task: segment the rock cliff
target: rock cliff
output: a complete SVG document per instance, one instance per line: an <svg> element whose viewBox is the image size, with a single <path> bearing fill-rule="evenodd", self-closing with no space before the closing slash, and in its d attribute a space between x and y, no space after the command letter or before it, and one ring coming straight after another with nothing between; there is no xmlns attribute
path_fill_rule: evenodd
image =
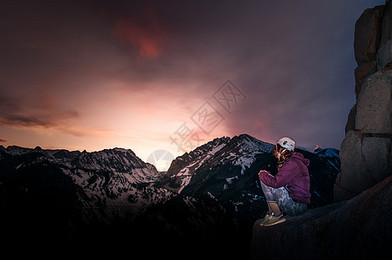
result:
<svg viewBox="0 0 392 260"><path fill-rule="evenodd" d="M335 201L350 199L376 184L391 174L392 158L391 148L392 128L392 2L388 2L384 5L365 10L355 24L354 47L355 56L358 66L355 70L355 84L356 103L350 111L345 129L346 135L340 147L341 173L337 176L334 192Z"/></svg>
<svg viewBox="0 0 392 260"><path fill-rule="evenodd" d="M372 259L384 257L391 258L390 248L392 237L391 229L392 223L392 175L353 199L310 210L303 215L290 218L285 223L270 227L260 227L260 219L254 223L251 255L251 259Z"/></svg>
<svg viewBox="0 0 392 260"><path fill-rule="evenodd" d="M390 246L392 241L391 223L392 215L392 104L392 2L387 0L385 5L365 10L356 23L354 47L355 56L358 66L355 70L355 85L356 102L349 114L346 126L346 135L340 149L341 170L336 179L334 187L334 204L312 209L300 216L288 218L286 222L272 227L260 227L260 219L254 224L251 251L251 259L356 259L391 258Z"/></svg>

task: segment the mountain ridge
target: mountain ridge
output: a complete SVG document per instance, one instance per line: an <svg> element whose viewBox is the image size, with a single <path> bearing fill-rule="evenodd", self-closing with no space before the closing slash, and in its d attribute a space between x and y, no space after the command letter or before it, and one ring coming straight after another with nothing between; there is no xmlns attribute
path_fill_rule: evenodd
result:
<svg viewBox="0 0 392 260"><path fill-rule="evenodd" d="M129 245L136 250L149 248L140 241L149 241L152 237L160 238L159 244L155 246L164 250L174 244L181 250L193 250L188 246L193 245L207 248L219 256L223 254L229 258L235 254L242 258L249 253L250 236L253 223L266 209L265 200L259 185L257 174L260 169L267 169L274 173L276 167L271 152L273 145L259 140L247 134L237 136L216 138L176 158L169 169L165 174L159 173L153 165L143 162L132 150L121 148L106 149L96 152L57 150L47 150L40 148L28 148L14 147L0 148L0 191L3 196L0 204L5 213L2 217L5 230L11 227L10 237L19 229L19 233L40 234L55 237L73 247L77 247L87 241L89 245L110 248L120 245ZM311 176L314 186L312 208L330 203L334 177L337 173L335 162L337 158L318 155L308 151L296 150L311 160ZM228 244L232 251L227 251ZM46 243L53 244L52 239Z"/></svg>

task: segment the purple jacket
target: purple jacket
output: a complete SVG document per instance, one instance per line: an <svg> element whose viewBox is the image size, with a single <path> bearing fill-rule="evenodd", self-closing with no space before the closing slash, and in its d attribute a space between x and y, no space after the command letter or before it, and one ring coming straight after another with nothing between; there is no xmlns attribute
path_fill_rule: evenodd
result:
<svg viewBox="0 0 392 260"><path fill-rule="evenodd" d="M281 168L275 176L271 175L268 171L261 170L259 174L259 178L262 182L268 186L275 188L279 188L284 186L288 191L289 194L292 199L298 202L306 204L310 204L310 200L311 196L310 191L310 179L308 170L308 166L310 162L308 159L304 158L303 154L295 152L293 154L287 162L285 162Z"/></svg>

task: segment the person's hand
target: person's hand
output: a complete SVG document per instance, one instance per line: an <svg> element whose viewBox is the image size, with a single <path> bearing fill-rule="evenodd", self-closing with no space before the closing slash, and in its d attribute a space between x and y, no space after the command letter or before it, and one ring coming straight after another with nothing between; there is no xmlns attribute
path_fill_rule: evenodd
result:
<svg viewBox="0 0 392 260"><path fill-rule="evenodd" d="M269 174L270 173L266 170L260 170L258 174L260 176L265 174Z"/></svg>

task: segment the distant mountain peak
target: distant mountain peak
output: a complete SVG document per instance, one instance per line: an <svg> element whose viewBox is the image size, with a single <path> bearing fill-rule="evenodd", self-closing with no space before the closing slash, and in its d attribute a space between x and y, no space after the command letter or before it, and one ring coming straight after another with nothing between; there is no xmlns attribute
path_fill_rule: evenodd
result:
<svg viewBox="0 0 392 260"><path fill-rule="evenodd" d="M338 157L339 155L339 150L338 150L334 148L321 148L321 147L317 145L313 152L318 155L320 156L329 157Z"/></svg>
<svg viewBox="0 0 392 260"><path fill-rule="evenodd" d="M116 147L111 149L106 149L110 151L111 150L121 152L135 154L133 151L133 150L125 148Z"/></svg>
<svg viewBox="0 0 392 260"><path fill-rule="evenodd" d="M58 205L64 205L55 220L60 219L66 226L68 236L69 223L76 226L80 225L84 231L85 224L99 224L96 237L106 243L108 236L99 228L102 224L110 226L126 225L124 229L117 229L123 234L143 243L146 239L140 239L139 235L156 234L156 229L162 227L164 234L158 241L167 241L171 234L181 234L179 239L188 243L188 238L205 237L212 232L226 230L217 237L232 242L234 238L244 241L243 231L251 228L253 220L265 211L266 205L257 174L261 169L272 170L277 168L271 153L274 145L245 134L236 136L216 138L174 159L167 173L159 173L153 165L144 162L134 154L132 150L118 147L92 152L78 151L35 149L16 147L0 148L0 192L7 197L3 201L3 205L16 205L23 210L25 204L32 207L34 214L37 205L52 205L55 212ZM309 169L312 183L312 207L329 203L332 199L332 188L338 169L339 158L326 157L306 151L300 151L311 161ZM42 224L37 225L34 217L32 223L40 228L46 225L52 232L53 226L46 221L48 211L44 210L42 216ZM235 233L234 237L226 237L233 230L241 233ZM30 219L16 211L18 216L23 216L22 222ZM70 212L68 222L63 221L63 217ZM19 226L21 221L16 221L14 226ZM15 212L13 208L4 212ZM140 234L133 231L140 230ZM170 245L179 245L174 242Z"/></svg>
<svg viewBox="0 0 392 260"><path fill-rule="evenodd" d="M172 163L168 170L166 178L162 180L166 188L176 192L181 193L187 186L193 182L201 183L199 177L196 177L199 173L204 174L208 172L213 172L213 169L226 165L232 168L228 177L230 183L234 175L239 175L243 175L256 159L256 155L265 153L270 154L273 148L272 144L261 141L247 134L241 134L232 138L226 137L216 138L198 147L192 151L176 158ZM208 178L206 177L203 181L207 181ZM239 171L235 174L233 171ZM195 177L195 181L192 180Z"/></svg>
<svg viewBox="0 0 392 260"><path fill-rule="evenodd" d="M83 152L75 151L70 151L63 149L54 150L44 149L38 146L34 149L15 146L9 146L5 149L0 150L12 156L19 155L19 156L31 153L40 154L36 162L45 161L51 162L66 168L69 169L81 168L87 170L127 173L133 175L134 181L137 182L151 182L158 174L158 172L154 166L144 162L130 149L120 148L104 149L99 151L89 152L85 150Z"/></svg>

